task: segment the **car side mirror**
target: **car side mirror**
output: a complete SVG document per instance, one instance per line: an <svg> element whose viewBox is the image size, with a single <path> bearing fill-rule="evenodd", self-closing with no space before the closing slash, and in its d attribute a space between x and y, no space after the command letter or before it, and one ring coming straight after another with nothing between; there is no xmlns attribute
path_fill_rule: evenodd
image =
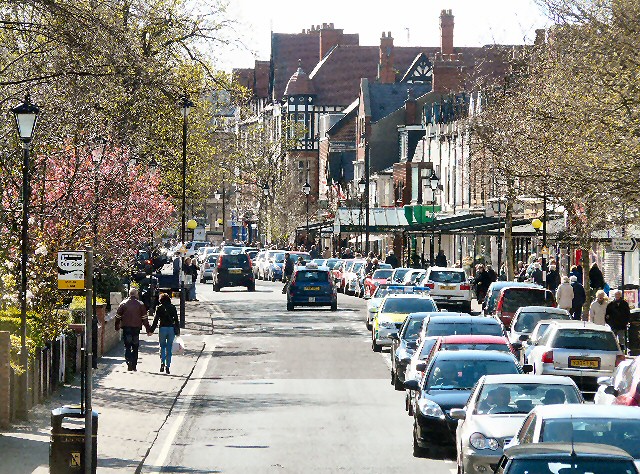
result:
<svg viewBox="0 0 640 474"><path fill-rule="evenodd" d="M420 363L416 365L416 370L422 372L424 372L426 369L426 363Z"/></svg>
<svg viewBox="0 0 640 474"><path fill-rule="evenodd" d="M455 409L451 409L449 414L451 418L459 420L465 420L466 418L466 410L458 408L453 408Z"/></svg>
<svg viewBox="0 0 640 474"><path fill-rule="evenodd" d="M532 373L534 369L533 365L529 364L524 364L522 368L523 372L526 374Z"/></svg>
<svg viewBox="0 0 640 474"><path fill-rule="evenodd" d="M420 389L419 382L415 380L411 379L413 380L405 380L404 385L405 389L410 390L419 391Z"/></svg>
<svg viewBox="0 0 640 474"><path fill-rule="evenodd" d="M619 391L613 386L611 385L607 385L604 390L604 393L616 397L619 395Z"/></svg>
<svg viewBox="0 0 640 474"><path fill-rule="evenodd" d="M525 334L521 334L519 337L519 341L524 342L528 341L529 339L529 335Z"/></svg>
<svg viewBox="0 0 640 474"><path fill-rule="evenodd" d="M605 386L614 384L613 383L613 378L611 377L606 376L602 377L598 377L597 380L597 384L600 385L605 385Z"/></svg>
<svg viewBox="0 0 640 474"><path fill-rule="evenodd" d="M391 333L389 336L389 338L395 341L400 341L398 333Z"/></svg>

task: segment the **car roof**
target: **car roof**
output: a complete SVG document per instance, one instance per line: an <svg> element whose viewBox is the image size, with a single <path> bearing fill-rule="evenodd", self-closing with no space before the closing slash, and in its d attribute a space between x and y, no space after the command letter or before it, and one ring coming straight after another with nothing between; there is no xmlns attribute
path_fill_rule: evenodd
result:
<svg viewBox="0 0 640 474"><path fill-rule="evenodd" d="M617 447L608 445L587 443L530 443L518 445L505 449L504 454L511 459L518 458L555 458L559 456L578 456L591 457L595 456L623 460L633 461L633 457L625 451Z"/></svg>
<svg viewBox="0 0 640 474"><path fill-rule="evenodd" d="M551 326L557 326L561 328L577 328L589 330L593 330L603 332L611 332L610 328L607 326L585 321L577 321L573 320L567 321L559 321L559 325L557 320L551 320Z"/></svg>
<svg viewBox="0 0 640 474"><path fill-rule="evenodd" d="M577 404L561 404L559 405L540 405L534 409L541 419L568 419L572 417L591 418L625 418L640 419L640 410L636 407L620 405Z"/></svg>
<svg viewBox="0 0 640 474"><path fill-rule="evenodd" d="M415 297L421 298L428 297L430 298L428 294L426 293L417 292L415 293L391 293L386 295L385 298L389 299L400 298L417 298Z"/></svg>
<svg viewBox="0 0 640 474"><path fill-rule="evenodd" d="M433 319L433 323L439 324L456 323L470 324L491 325L500 325L501 323L496 319L487 317L479 316L452 316L447 315L443 316L438 316Z"/></svg>
<svg viewBox="0 0 640 474"><path fill-rule="evenodd" d="M433 266L428 268L428 270L447 271L464 272L464 270L463 268L453 267L443 267Z"/></svg>
<svg viewBox="0 0 640 474"><path fill-rule="evenodd" d="M442 336L441 340L442 344L471 344L475 343L484 344L508 344L508 340L505 336L483 335L450 335L448 336Z"/></svg>
<svg viewBox="0 0 640 474"><path fill-rule="evenodd" d="M538 306L523 306L518 309L518 312L546 313L565 314L569 314L567 310L559 308L554 307Z"/></svg>
<svg viewBox="0 0 640 474"><path fill-rule="evenodd" d="M575 386L575 384L571 378L567 376L549 375L519 374L498 374L496 375L485 375L479 379L486 383L532 383Z"/></svg>
<svg viewBox="0 0 640 474"><path fill-rule="evenodd" d="M543 288L543 287L534 283L521 282L507 281L499 281L495 282L492 282L489 287L489 290L495 290L502 289L508 287L520 287L539 288Z"/></svg>
<svg viewBox="0 0 640 474"><path fill-rule="evenodd" d="M435 355L438 359L451 360L497 360L512 361L516 364L516 360L510 352L490 351L466 350L461 350L457 351L440 351Z"/></svg>

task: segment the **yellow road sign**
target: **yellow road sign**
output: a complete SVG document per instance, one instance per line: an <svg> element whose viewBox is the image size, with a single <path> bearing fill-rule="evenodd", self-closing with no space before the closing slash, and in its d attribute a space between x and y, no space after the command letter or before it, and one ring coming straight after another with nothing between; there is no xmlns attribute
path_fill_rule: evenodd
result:
<svg viewBox="0 0 640 474"><path fill-rule="evenodd" d="M85 288L85 253L80 251L62 251L58 253L58 288L66 290L81 290Z"/></svg>

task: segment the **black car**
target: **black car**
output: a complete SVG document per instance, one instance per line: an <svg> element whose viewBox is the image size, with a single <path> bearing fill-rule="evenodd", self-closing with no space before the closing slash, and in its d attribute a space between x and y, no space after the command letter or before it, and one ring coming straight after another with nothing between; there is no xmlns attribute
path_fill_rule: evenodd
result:
<svg viewBox="0 0 640 474"><path fill-rule="evenodd" d="M255 282L250 260L247 254L242 252L231 254L220 254L213 275L213 287L214 291L220 291L220 288L236 286L246 286L249 291L255 291Z"/></svg>
<svg viewBox="0 0 640 474"><path fill-rule="evenodd" d="M433 355L423 378L420 382L413 380L405 381L405 388L416 391L416 398L412 401L414 405L413 452L414 456L428 455L431 451L455 451L455 445L457 420L450 417L450 409L464 407L471 393L473 387L482 375L495 374L517 374L523 372L512 353L489 351L459 350L461 351L440 351Z"/></svg>
<svg viewBox="0 0 640 474"><path fill-rule="evenodd" d="M633 457L620 448L608 445L585 443L536 443L532 444L519 445L506 449L498 464L496 474L559 473L583 474L592 473L623 474L633 474L637 473Z"/></svg>
<svg viewBox="0 0 640 474"><path fill-rule="evenodd" d="M424 319L429 313L411 313L405 320L398 333L391 334L392 343L390 352L392 364L391 371L391 383L396 390L403 391L404 389L405 372L413 354L417 346L417 339Z"/></svg>
<svg viewBox="0 0 640 474"><path fill-rule="evenodd" d="M493 318L478 316L469 316L464 313L452 314L437 314L431 315L424 319L422 325L418 339L421 341L427 337L459 335L482 335L505 336L504 328L498 320Z"/></svg>

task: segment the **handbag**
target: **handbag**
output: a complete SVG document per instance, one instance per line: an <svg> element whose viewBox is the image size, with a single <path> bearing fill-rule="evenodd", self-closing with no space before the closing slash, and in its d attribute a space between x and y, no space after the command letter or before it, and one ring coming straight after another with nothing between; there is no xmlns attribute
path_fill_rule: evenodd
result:
<svg viewBox="0 0 640 474"><path fill-rule="evenodd" d="M185 348L184 340L179 336L176 336L173 342L172 349L173 354L177 354L180 355L184 354Z"/></svg>

